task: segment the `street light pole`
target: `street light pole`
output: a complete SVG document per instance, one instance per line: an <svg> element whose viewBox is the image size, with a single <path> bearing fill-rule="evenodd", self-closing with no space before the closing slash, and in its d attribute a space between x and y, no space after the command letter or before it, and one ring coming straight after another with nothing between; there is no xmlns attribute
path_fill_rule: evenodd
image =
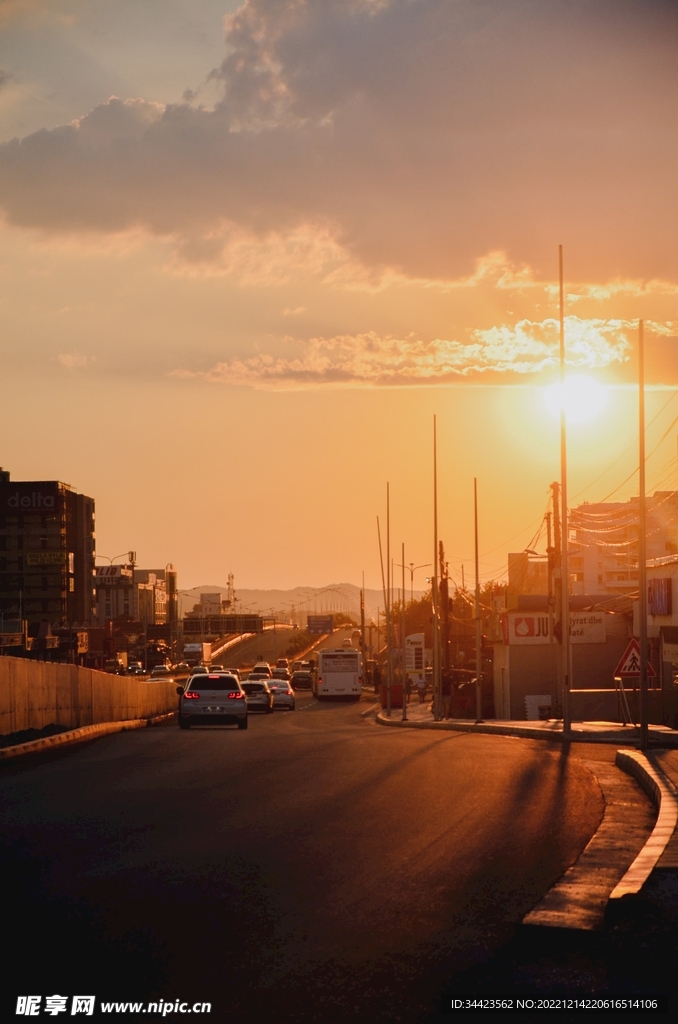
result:
<svg viewBox="0 0 678 1024"><path fill-rule="evenodd" d="M438 517L437 484L437 428L436 417L434 414L433 423L433 485L434 539L434 569L432 594L433 614L433 699L434 721L441 721L441 691L440 668L439 623L439 605L437 561L438 557Z"/></svg>
<svg viewBox="0 0 678 1024"><path fill-rule="evenodd" d="M482 670L481 635L480 588L479 564L478 523L477 479L474 477L474 523L475 545L475 624L476 646L476 724L482 723L482 701L481 686Z"/></svg>
<svg viewBox="0 0 678 1024"><path fill-rule="evenodd" d="M638 558L639 599L640 693L640 749L645 750L648 746L648 699L647 676L647 595L646 566L646 516L645 475L645 406L644 383L644 351L643 320L639 320L639 535Z"/></svg>
<svg viewBox="0 0 678 1024"><path fill-rule="evenodd" d="M561 399L560 416L561 503L561 529L562 533L561 554L561 619L563 720L563 735L567 736L571 730L571 708L569 684L570 650L568 539L567 468L566 418L565 397L565 348L564 303L563 248L559 244L559 322Z"/></svg>

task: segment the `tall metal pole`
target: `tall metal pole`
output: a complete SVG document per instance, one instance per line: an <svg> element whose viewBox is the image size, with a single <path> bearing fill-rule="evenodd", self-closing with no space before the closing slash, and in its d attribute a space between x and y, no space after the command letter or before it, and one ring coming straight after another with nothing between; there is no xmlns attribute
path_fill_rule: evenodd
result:
<svg viewBox="0 0 678 1024"><path fill-rule="evenodd" d="M475 542L475 626L476 648L476 722L480 723L482 719L482 704L481 689L482 667L481 642L480 582L479 571L478 517L477 488L477 479L474 477L474 520Z"/></svg>
<svg viewBox="0 0 678 1024"><path fill-rule="evenodd" d="M437 429L436 418L434 414L433 423L433 473L434 523L434 568L432 593L433 605L433 707L435 721L441 721L441 688L440 665L439 624L438 565L438 525L437 480Z"/></svg>
<svg viewBox="0 0 678 1024"><path fill-rule="evenodd" d="M644 750L648 748L648 700L647 677L647 596L646 565L646 508L645 485L645 406L644 383L644 349L643 320L639 320L639 534L638 557L639 597L639 635L640 657L640 748Z"/></svg>
<svg viewBox="0 0 678 1024"><path fill-rule="evenodd" d="M405 659L406 655L405 632L405 573L404 542L402 542L402 558L401 563L402 569L401 612L401 639L402 673L403 699L402 697L402 720L407 721L407 688L406 683L407 677Z"/></svg>
<svg viewBox="0 0 678 1024"><path fill-rule="evenodd" d="M391 613L391 569L390 546L390 486L387 481L387 535L386 539L387 557L386 556L387 566L386 629L387 655L387 717L391 716L392 661Z"/></svg>
<svg viewBox="0 0 678 1024"><path fill-rule="evenodd" d="M571 729L571 707L569 686L570 650L569 579L568 552L567 462L565 387L565 348L564 301L563 247L559 244L559 323L560 345L560 374L561 396L560 423L561 498L561 529L562 533L561 558L561 594L562 664L563 734L568 735Z"/></svg>
<svg viewBox="0 0 678 1024"><path fill-rule="evenodd" d="M361 641L362 675L363 685L367 683L367 674L366 643L365 632L366 628L365 621L365 589L364 570L362 573L362 585L360 597L360 619Z"/></svg>

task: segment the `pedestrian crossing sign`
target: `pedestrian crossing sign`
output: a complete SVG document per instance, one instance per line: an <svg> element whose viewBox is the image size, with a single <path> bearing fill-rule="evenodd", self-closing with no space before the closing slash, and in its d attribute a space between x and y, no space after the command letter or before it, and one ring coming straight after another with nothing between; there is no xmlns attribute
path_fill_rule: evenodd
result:
<svg viewBox="0 0 678 1024"><path fill-rule="evenodd" d="M640 675L640 648L637 638L632 638L629 643L622 657L616 667L613 676L621 678ZM656 678L656 673L648 659L647 664L647 678Z"/></svg>

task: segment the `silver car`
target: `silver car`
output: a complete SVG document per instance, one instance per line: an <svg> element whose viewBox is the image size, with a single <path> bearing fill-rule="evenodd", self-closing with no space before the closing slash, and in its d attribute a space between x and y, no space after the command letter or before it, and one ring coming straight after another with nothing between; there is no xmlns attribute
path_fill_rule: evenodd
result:
<svg viewBox="0 0 678 1024"><path fill-rule="evenodd" d="M273 709L286 708L291 711L295 710L295 695L288 681L275 679L269 680L269 688L273 695Z"/></svg>
<svg viewBox="0 0 678 1024"><path fill-rule="evenodd" d="M252 681L248 680L240 684L246 695L246 700L248 711L258 710L269 714L273 712L273 696L266 679Z"/></svg>
<svg viewBox="0 0 678 1024"><path fill-rule="evenodd" d="M188 729L193 725L209 725L236 724L239 730L247 729L248 724L246 696L239 681L233 676L225 673L203 673L191 676L185 688L177 687L179 698L178 724L181 729Z"/></svg>

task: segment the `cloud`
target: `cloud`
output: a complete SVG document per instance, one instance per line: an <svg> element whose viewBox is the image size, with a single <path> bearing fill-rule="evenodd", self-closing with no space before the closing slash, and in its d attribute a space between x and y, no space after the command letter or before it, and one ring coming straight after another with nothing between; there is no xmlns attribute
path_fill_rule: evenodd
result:
<svg viewBox="0 0 678 1024"><path fill-rule="evenodd" d="M285 339L299 351L291 357L262 352L252 357L220 362L207 372L194 372L184 369L174 371L174 376L255 388L289 390L322 387L362 387L448 384L475 378L496 382L503 378L539 374L557 367L559 356L558 322L552 318L539 322L524 320L514 325L473 331L469 343L440 339L427 341L414 337L400 338L380 336L373 332L327 338L315 337L306 342ZM570 368L599 369L621 364L627 359L630 347L627 336L635 324L623 321L584 320L571 316L566 318L567 363Z"/></svg>
<svg viewBox="0 0 678 1024"><path fill-rule="evenodd" d="M58 362L66 369L71 370L81 369L93 362L95 357L91 357L81 353L60 353L57 357Z"/></svg>
<svg viewBox="0 0 678 1024"><path fill-rule="evenodd" d="M673 125L677 80L678 7L658 0L648 5L631 0L507 2L500 0L249 0L227 23L228 56L211 76L222 96L212 110L187 102L163 106L140 99L111 99L73 123L0 146L0 204L9 223L56 234L143 230L173 239L183 260L219 264L225 248L216 235L287 239L323 232L345 256L350 278L356 266L375 276L434 281L464 279L481 254L503 251L541 277L551 268L558 241L577 254L577 278L589 281L678 278L674 218L678 177L678 141Z"/></svg>

